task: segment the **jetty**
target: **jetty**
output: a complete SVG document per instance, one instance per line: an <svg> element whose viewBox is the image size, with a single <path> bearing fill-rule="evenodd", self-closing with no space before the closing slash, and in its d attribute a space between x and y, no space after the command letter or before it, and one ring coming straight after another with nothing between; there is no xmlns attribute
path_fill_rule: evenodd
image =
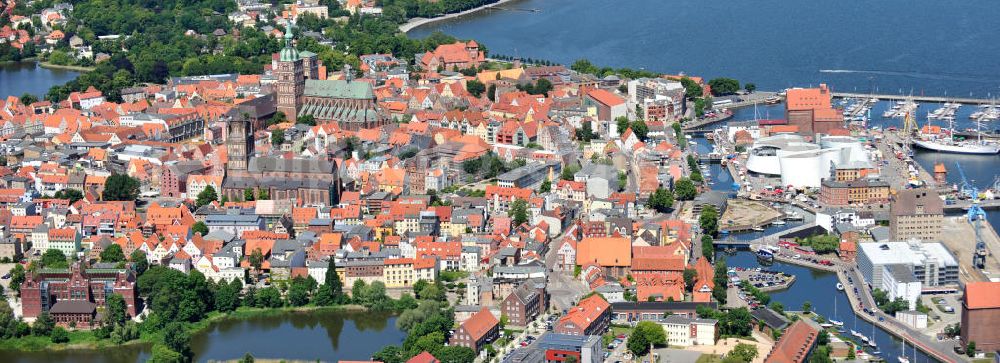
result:
<svg viewBox="0 0 1000 363"><path fill-rule="evenodd" d="M982 98L960 97L928 96L896 94L850 93L840 92L833 92L832 95L835 98L876 98L880 100L884 100L903 101L910 100L918 102L939 103L949 102L972 105L989 104L994 100Z"/></svg>

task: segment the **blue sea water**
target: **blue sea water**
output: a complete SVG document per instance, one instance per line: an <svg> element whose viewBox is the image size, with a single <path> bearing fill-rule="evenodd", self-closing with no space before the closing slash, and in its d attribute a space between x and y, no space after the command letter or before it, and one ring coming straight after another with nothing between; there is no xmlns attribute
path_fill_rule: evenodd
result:
<svg viewBox="0 0 1000 363"><path fill-rule="evenodd" d="M409 35L420 38L437 30L462 38L472 38L486 45L491 53L549 60L567 64L584 57L601 66L640 68L669 73L683 72L708 78L723 76L756 83L759 89L771 90L828 83L837 91L867 91L875 87L879 92L988 97L1000 93L1000 42L995 41L1000 24L1000 3L988 0L948 1L917 0L833 1L763 0L759 1L701 0L650 1L566 0L524 0L503 5L504 10L489 10L456 19L430 24L413 30Z"/></svg>

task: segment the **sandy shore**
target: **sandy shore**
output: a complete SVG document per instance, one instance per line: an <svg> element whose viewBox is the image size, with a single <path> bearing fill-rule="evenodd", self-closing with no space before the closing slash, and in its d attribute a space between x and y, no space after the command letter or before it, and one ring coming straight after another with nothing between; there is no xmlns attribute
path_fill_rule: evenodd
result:
<svg viewBox="0 0 1000 363"><path fill-rule="evenodd" d="M56 65L51 63L39 61L38 63L40 67L52 69L59 69L75 71L80 72L88 72L94 70L96 67L75 66L71 65Z"/></svg>
<svg viewBox="0 0 1000 363"><path fill-rule="evenodd" d="M474 8L460 12L442 15L442 16L431 18L413 18L399 27L401 32L406 33L420 26L435 22L459 17L481 11L490 8L513 2L518 0L499 0L499 1Z"/></svg>

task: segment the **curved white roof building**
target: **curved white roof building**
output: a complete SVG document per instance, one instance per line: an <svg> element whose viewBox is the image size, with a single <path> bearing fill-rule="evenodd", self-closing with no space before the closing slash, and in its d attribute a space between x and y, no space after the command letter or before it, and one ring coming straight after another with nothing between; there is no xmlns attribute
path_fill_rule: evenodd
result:
<svg viewBox="0 0 1000 363"><path fill-rule="evenodd" d="M780 134L758 139L751 148L746 166L751 172L782 177L782 185L791 185L795 187L819 187L822 180L830 177L832 168L841 165L867 165L869 161L867 154L859 141L851 137L839 136L830 136L822 137L819 144L808 142L801 136L790 134Z"/></svg>

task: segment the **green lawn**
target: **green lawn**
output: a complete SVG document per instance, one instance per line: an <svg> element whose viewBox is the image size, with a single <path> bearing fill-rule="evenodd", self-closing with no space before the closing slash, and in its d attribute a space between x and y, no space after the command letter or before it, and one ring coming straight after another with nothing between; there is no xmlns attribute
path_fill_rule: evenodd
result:
<svg viewBox="0 0 1000 363"><path fill-rule="evenodd" d="M715 363L720 362L722 361L722 357L717 355L707 354L702 354L696 361L696 363Z"/></svg>

